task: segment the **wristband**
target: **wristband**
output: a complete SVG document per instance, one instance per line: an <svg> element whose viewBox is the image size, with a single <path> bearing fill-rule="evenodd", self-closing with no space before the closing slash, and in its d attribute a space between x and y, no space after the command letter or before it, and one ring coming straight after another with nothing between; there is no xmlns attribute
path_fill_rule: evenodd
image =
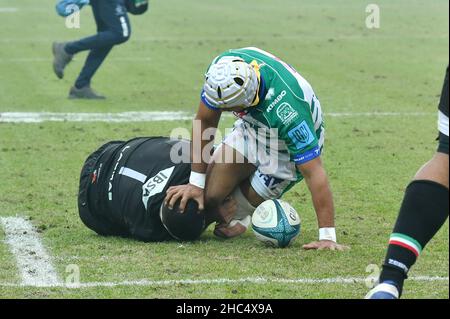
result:
<svg viewBox="0 0 450 319"><path fill-rule="evenodd" d="M328 227L326 228L320 228L319 231L319 240L327 240L332 241L336 243L337 241L336 236L336 232L334 227Z"/></svg>
<svg viewBox="0 0 450 319"><path fill-rule="evenodd" d="M191 171L191 173L189 181L190 184L198 187L202 189L204 189L205 188L206 174L197 172Z"/></svg>

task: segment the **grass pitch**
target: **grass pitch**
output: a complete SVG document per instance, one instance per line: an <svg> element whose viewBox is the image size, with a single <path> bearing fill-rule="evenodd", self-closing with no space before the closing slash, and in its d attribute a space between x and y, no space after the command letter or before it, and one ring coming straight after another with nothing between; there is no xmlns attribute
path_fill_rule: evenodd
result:
<svg viewBox="0 0 450 319"><path fill-rule="evenodd" d="M386 244L398 211L405 187L418 168L431 157L436 148L436 110L445 68L448 63L448 1L377 1L381 10L381 29L366 29L366 2L345 0L309 1L287 0L274 1L264 0L237 1L179 0L152 1L150 13L132 18L132 39L127 43L115 48L94 79L93 87L109 97L105 102L68 101L65 97L84 61L85 54L80 54L68 68L64 80L57 80L51 69L50 45L53 40L69 40L92 34L95 30L89 7L82 10L81 29L68 30L53 9L54 1L0 0L0 8L18 8L10 12L0 10L0 112L83 112L180 111L195 112L204 72L213 57L231 47L258 46L275 54L291 64L311 82L323 105L327 129L324 159L334 193L339 241L352 247L351 251L342 253L303 251L301 245L317 238L316 219L305 184L301 183L284 197L298 210L302 220L302 234L289 249L272 249L262 246L249 230L243 237L225 241L215 238L209 229L199 242L146 244L124 239L99 237L83 226L77 215L76 200L79 170L86 156L107 140L168 134L176 127L190 127L190 121L135 123L76 123L0 124L0 216L20 216L30 218L51 255L58 273L64 280L68 264L77 264L80 269L80 280L85 283L118 283L126 281L201 280L256 278L278 279L365 278L368 264L380 265L384 257ZM75 289L59 288L20 287L20 275L0 229L0 298L110 298L361 298L368 291L363 283L213 283L191 284L99 286ZM410 275L449 277L448 240L449 236L447 223L424 251ZM407 281L404 298L449 298L448 281ZM361 113L399 112L403 115L388 116L361 115ZM232 119L222 121L222 128L232 126ZM349 114L335 117L330 113Z"/></svg>

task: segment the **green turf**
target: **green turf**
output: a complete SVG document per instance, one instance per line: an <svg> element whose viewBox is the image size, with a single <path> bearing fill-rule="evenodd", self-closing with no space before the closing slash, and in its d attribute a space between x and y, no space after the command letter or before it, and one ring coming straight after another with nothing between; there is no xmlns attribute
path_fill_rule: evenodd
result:
<svg viewBox="0 0 450 319"><path fill-rule="evenodd" d="M66 30L62 19L53 12L53 0L0 1L0 7L18 7L17 13L0 13L0 111L107 112L181 110L195 112L204 70L215 55L228 48L253 45L271 51L295 66L313 85L320 98L325 112L426 112L430 115L395 117L326 117L327 135L324 159L335 197L339 240L353 248L348 253L301 251L301 245L317 238L316 220L305 184L298 185L284 197L301 213L302 233L292 248L279 250L265 248L257 242L250 231L241 238L226 241L215 239L210 230L196 243L145 244L129 240L99 237L84 227L77 216L76 201L79 171L86 156L107 140L168 134L176 127L190 127L190 121L128 124L79 123L0 124L0 216L28 216L37 228L56 265L58 273L64 278L67 264L78 264L82 282L118 282L126 280L233 279L247 277L288 278L366 277L366 265L382 263L386 244L399 208L404 189L415 172L433 153L436 147L436 106L448 57L448 1L379 1L382 17L380 30L368 30L364 26L366 1L232 0L176 0L154 1L148 16L132 17L133 33L131 41L115 49L94 80L94 87L109 97L105 102L68 101L65 97L83 62L82 54L68 67L65 80L57 80L51 70L50 46L53 39L74 39L94 32L90 9L83 9L81 30ZM367 290L363 284L265 284L209 285L157 287L135 287L64 289L0 287L0 298L118 297L239 298L361 298ZM411 276L449 276L448 222L424 251ZM448 282L407 282L405 289L405 298L449 298ZM0 283L20 283L20 277L6 245L0 241ZM232 126L231 118L222 122L222 127ZM5 238L0 228L0 240Z"/></svg>

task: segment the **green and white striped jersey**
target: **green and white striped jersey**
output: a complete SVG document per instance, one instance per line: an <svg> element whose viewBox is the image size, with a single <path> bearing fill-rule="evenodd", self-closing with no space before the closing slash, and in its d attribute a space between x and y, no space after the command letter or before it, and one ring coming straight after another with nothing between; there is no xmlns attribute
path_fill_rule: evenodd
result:
<svg viewBox="0 0 450 319"><path fill-rule="evenodd" d="M255 47L250 47L239 49L234 49L224 52L216 58L214 62L225 56L238 56L248 63L257 63L261 74L260 101L258 105L251 107L240 113L235 113L238 117L247 122L253 127L258 128L277 129L278 138L288 149L292 160L297 164L305 163L321 155L324 136L324 129L322 112L320 103L311 86L293 67L271 54ZM208 108L217 109L206 101L202 94L202 101Z"/></svg>

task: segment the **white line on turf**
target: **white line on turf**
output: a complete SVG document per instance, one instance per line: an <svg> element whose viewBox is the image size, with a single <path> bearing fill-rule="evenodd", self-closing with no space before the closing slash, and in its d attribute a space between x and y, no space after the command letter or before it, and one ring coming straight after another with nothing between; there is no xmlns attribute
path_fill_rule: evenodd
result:
<svg viewBox="0 0 450 319"><path fill-rule="evenodd" d="M8 113L0 113L0 122L19 123L30 123L53 122L111 122L115 123L130 122L142 122L165 121L169 121L190 120L193 118L192 114L184 112L134 112L112 113L69 113L29 112L12 112Z"/></svg>
<svg viewBox="0 0 450 319"><path fill-rule="evenodd" d="M324 278L320 279L316 278L307 278L289 279L275 278L253 277L246 278L230 279L225 278L217 279L208 279L192 280L188 279L174 280L146 280L148 279L116 282L87 282L76 284L72 284L68 285L63 283L56 283L52 285L46 285L43 287L76 288L114 287L123 286L165 286L188 285L216 285L239 284L350 284L348 285L365 283L366 278L358 277L346 277ZM425 282L449 282L449 277L434 276L418 276L409 278L410 281ZM0 283L0 287L22 287L27 286L26 284Z"/></svg>
<svg viewBox="0 0 450 319"><path fill-rule="evenodd" d="M238 40L245 42L253 42L257 40L265 40L269 39L276 40L303 40L308 39L312 41L317 40L322 42L326 42L332 39L336 41L377 39L390 39L395 40L400 38L395 35L379 35L373 36L364 34L348 35L339 35L327 37L323 37L322 35L308 34L272 34L270 35L265 34L261 35L253 35L250 37L244 37L241 35L220 36L220 41L231 41L234 43ZM199 45L199 42L218 42L218 36L205 34L206 35L172 35L148 37L133 38L133 42L170 42L181 43L188 42L195 45ZM0 38L0 43L51 43L56 40L54 38L32 37L34 38L27 37L5 38ZM448 34L443 33L438 35L414 35L402 36L402 40L409 39L418 39L422 40L439 39L448 39Z"/></svg>
<svg viewBox="0 0 450 319"><path fill-rule="evenodd" d="M51 262L50 257L41 243L39 236L30 222L20 217L1 217L0 222L6 234L6 242L10 247L10 249L16 260L17 265L20 271L22 280L20 285L27 286L35 286L42 287L58 285L62 284Z"/></svg>
<svg viewBox="0 0 450 319"><path fill-rule="evenodd" d="M0 58L0 62L5 63L12 63L19 62L17 63L32 62L44 62L49 63L54 60L53 59L48 57L40 57L22 58L18 57L20 58ZM141 62L139 61L150 61L153 59L150 57L112 57L107 60L122 62L123 61Z"/></svg>
<svg viewBox="0 0 450 319"><path fill-rule="evenodd" d="M355 113L349 112L335 113L331 112L333 113L326 113L323 115L330 117L362 117L381 116L385 116L389 117L394 116L421 116L436 115L437 117L436 113L426 112L353 112Z"/></svg>
<svg viewBox="0 0 450 319"><path fill-rule="evenodd" d="M292 279L255 277L251 277L234 279L221 278L217 279L207 279L193 280L189 279L171 280L150 280L146 279L115 282L88 282L73 284L66 284L60 281L53 265L50 257L41 243L39 236L30 222L20 217L1 217L0 223L3 227L6 235L6 241L16 259L17 265L20 270L22 279L21 283L0 283L0 287L49 287L72 288L85 288L106 287L129 286L164 286L187 285L220 285L245 283L250 284L269 284L273 283L277 284L351 284L364 283L367 278L357 277L312 278L296 278ZM418 276L409 278L411 281L432 282L448 282L449 278L441 276Z"/></svg>
<svg viewBox="0 0 450 319"><path fill-rule="evenodd" d="M18 8L6 7L0 7L0 13L13 13L18 11Z"/></svg>
<svg viewBox="0 0 450 319"><path fill-rule="evenodd" d="M194 115L187 112L173 112L156 111L152 112L134 112L112 113L63 113L41 112L8 112L0 113L0 123L30 123L53 122L108 122L113 123L136 122L171 121L192 120ZM338 113L326 113L324 117L395 117L402 116L407 117L411 116L415 117L435 115L435 113L415 112L378 112L356 113L348 113L350 112ZM231 114L226 116L233 116Z"/></svg>

